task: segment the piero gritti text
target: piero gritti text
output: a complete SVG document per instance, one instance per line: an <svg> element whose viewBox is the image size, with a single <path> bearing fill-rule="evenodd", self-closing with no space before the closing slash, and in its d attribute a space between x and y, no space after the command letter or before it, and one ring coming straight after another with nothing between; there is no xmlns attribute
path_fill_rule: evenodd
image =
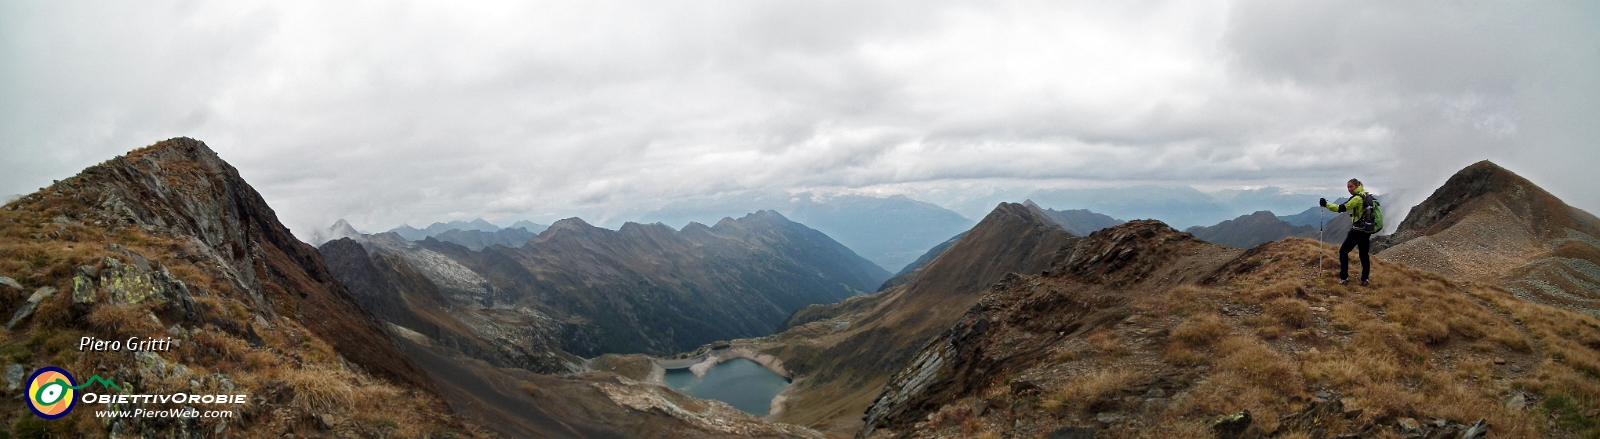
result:
<svg viewBox="0 0 1600 439"><path fill-rule="evenodd" d="M86 336L81 338L78 348L81 351L167 351L172 348L173 342L172 337L152 338L131 337L125 340L105 340Z"/></svg>

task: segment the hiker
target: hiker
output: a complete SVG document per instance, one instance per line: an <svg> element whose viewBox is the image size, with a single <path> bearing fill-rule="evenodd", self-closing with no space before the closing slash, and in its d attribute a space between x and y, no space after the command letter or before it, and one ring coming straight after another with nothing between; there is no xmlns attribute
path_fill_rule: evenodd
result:
<svg viewBox="0 0 1600 439"><path fill-rule="evenodd" d="M1368 286L1370 263L1369 259L1370 237L1380 229L1381 225L1374 227L1373 217L1377 218L1377 224L1381 224L1381 214L1374 208L1374 212L1367 212L1367 205L1369 201L1376 207L1376 200L1366 192L1361 182L1353 178L1347 182L1347 190L1351 195L1350 199L1343 204L1330 205L1325 198L1319 199L1319 205L1331 211L1338 213L1350 212L1352 227L1339 250L1340 267L1339 280L1340 285L1348 283L1348 254L1352 248L1358 248L1362 271L1359 286Z"/></svg>

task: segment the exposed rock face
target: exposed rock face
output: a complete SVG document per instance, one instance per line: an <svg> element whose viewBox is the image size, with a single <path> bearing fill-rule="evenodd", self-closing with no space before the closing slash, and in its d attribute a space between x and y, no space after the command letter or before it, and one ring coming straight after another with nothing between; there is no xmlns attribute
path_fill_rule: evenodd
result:
<svg viewBox="0 0 1600 439"><path fill-rule="evenodd" d="M1317 238L1318 230L1313 226L1295 226L1281 220L1270 211L1259 211L1252 214L1243 216L1208 227L1194 226L1185 231L1205 241L1236 248L1250 248L1263 243L1275 241L1290 237Z"/></svg>
<svg viewBox="0 0 1600 439"><path fill-rule="evenodd" d="M48 287L42 287L32 294L24 305L16 311L6 325L6 330L14 329L18 323L31 316L39 303L53 295L58 291L54 288Z"/></svg>
<svg viewBox="0 0 1600 439"><path fill-rule="evenodd" d="M387 394L396 410L425 411L443 408L427 376L391 343L387 331L328 271L317 252L291 235L256 191L240 178L237 171L201 142L179 137L117 157L5 206L0 223L5 249L30 249L31 255L0 250L0 267L26 284L72 292L38 296L32 316L15 321L10 344L32 332L111 339L173 337L181 342L170 352L141 351L141 355L86 355L64 364L59 356L26 359L29 367L53 363L81 373L110 370L111 379L148 391L216 392L235 388L228 375L252 377L239 385L261 401L245 409L233 428L248 426L263 435L275 435L293 426L273 420L310 413L312 405L289 403L305 384L279 375L259 375L265 369L288 371L290 375L366 385L366 391ZM189 423L127 419L102 426L115 434L183 437L201 435L216 422L200 420ZM436 412L430 419L389 420L416 428L452 428L447 414ZM341 413L367 406L363 403L320 412ZM0 302L16 307L18 298L7 292ZM187 377L193 370L224 378ZM13 263L26 256L30 264Z"/></svg>
<svg viewBox="0 0 1600 439"><path fill-rule="evenodd" d="M143 228L189 241L181 244L195 262L215 264L224 278L251 302L256 311L272 319L282 314L306 323L307 327L336 346L347 358L386 378L425 388L427 384L415 367L403 359L388 341L381 325L362 309L326 269L316 251L293 236L257 192L242 179L235 170L201 142L179 137L93 167L63 183L82 188L78 198L89 203L101 221ZM153 279L145 289L143 267L137 267L142 257L133 257L136 267L125 269L119 263L105 264L101 287L111 299L135 303L148 293L158 301L169 289Z"/></svg>
<svg viewBox="0 0 1600 439"><path fill-rule="evenodd" d="M1486 160L1459 171L1422 203L1412 209L1394 234L1375 240L1374 246L1385 259L1399 261L1459 280L1496 280L1525 299L1600 314L1600 218L1568 205L1527 180Z"/></svg>

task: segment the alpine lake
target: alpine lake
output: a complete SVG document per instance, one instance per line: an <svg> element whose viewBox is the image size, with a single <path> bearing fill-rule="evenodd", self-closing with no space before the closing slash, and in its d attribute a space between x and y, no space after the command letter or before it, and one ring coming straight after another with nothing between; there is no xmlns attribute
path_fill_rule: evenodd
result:
<svg viewBox="0 0 1600 439"><path fill-rule="evenodd" d="M703 377L697 377L686 368L665 371L664 381L667 387L684 394L698 398L723 401L742 411L757 416L766 416L769 412L773 398L789 384L789 380L748 359L737 358L714 365Z"/></svg>

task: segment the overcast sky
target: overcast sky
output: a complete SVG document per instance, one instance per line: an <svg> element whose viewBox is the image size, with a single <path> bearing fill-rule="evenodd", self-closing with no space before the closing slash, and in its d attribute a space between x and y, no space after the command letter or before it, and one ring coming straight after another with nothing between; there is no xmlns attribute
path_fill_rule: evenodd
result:
<svg viewBox="0 0 1600 439"><path fill-rule="evenodd" d="M1169 184L1211 189L1271 186L1338 196L1345 178L1360 177L1378 189L1419 191L1414 204L1456 170L1480 159L1495 160L1592 214L1600 211L1600 2L1308 2L1288 1L970 2L503 2L21 2L0 0L0 195L25 194L127 150L179 135L203 140L241 171L301 237L342 217L368 231L480 216L504 225L521 218L545 223L575 215L611 227L646 209L683 199L754 190L902 194L949 207L997 193L1025 193L1035 188Z"/></svg>

